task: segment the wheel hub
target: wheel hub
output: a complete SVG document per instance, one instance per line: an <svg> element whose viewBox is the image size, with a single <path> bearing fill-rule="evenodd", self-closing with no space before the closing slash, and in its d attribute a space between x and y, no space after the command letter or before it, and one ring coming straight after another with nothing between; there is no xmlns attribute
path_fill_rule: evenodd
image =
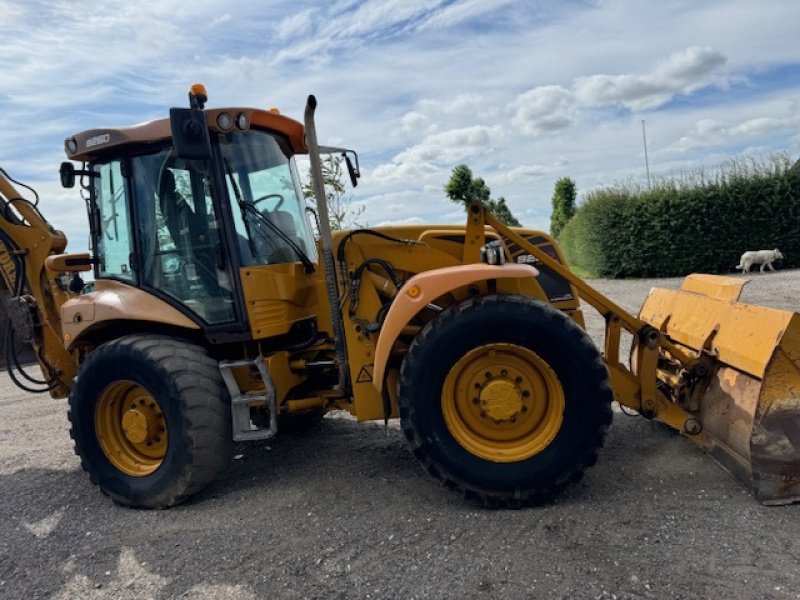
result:
<svg viewBox="0 0 800 600"><path fill-rule="evenodd" d="M480 406L489 418L501 421L506 421L513 420L523 407L521 390L511 381L505 378L492 380L482 388L479 396Z"/></svg>
<svg viewBox="0 0 800 600"><path fill-rule="evenodd" d="M158 469L165 457L168 445L168 436L165 419L160 406L152 395L140 385L130 381L119 381L110 385L102 392L95 409L95 431L100 445L107 458L114 466L127 475L139 477L149 475Z"/></svg>
<svg viewBox="0 0 800 600"><path fill-rule="evenodd" d="M122 428L126 438L137 445L152 440L157 432L157 423L154 415L145 413L144 411L135 408L127 410L122 418Z"/></svg>
<svg viewBox="0 0 800 600"><path fill-rule="evenodd" d="M446 377L442 391L442 411L446 426L457 442L474 455L496 462L512 462L524 460L544 450L554 438L561 426L564 410L564 392L558 377L545 360L529 349L514 344L492 343L471 350L455 363Z"/></svg>

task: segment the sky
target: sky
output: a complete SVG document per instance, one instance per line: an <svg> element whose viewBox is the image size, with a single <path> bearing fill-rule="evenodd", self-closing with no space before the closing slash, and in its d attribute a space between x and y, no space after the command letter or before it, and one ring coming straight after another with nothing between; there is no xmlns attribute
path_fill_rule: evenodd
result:
<svg viewBox="0 0 800 600"><path fill-rule="evenodd" d="M596 188L626 181L646 185L642 120L645 125L651 176L677 176L701 168L710 170L733 158L786 153L794 161L800 154L800 2L796 0L561 0L405 0L255 1L169 0L105 1L0 0L0 167L39 190L44 216L69 235L72 250L86 249L88 236L84 205L77 190L62 190L57 177L65 137L89 128L128 125L167 116L169 106L186 106L189 85L202 81L209 93L208 106L278 107L285 115L301 120L307 94L318 97L317 126L320 143L354 148L359 154L364 175L352 195L353 206L365 206L362 220L373 226L390 223L463 223L463 208L448 201L442 191L453 167L463 162L487 182L494 197L503 196L516 217L526 226L548 230L554 182L562 176L574 179L580 197Z"/></svg>

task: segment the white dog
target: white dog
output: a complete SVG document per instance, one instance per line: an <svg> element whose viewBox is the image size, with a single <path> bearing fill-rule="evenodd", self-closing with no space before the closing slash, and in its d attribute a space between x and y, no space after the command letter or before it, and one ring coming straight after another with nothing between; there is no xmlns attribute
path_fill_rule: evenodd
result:
<svg viewBox="0 0 800 600"><path fill-rule="evenodd" d="M772 263L776 260L785 258L777 248L773 250L747 251L740 257L740 264L735 267L738 269L742 269L743 273L749 273L752 265L760 265L760 272L765 273L765 267L769 267L770 270L775 271Z"/></svg>

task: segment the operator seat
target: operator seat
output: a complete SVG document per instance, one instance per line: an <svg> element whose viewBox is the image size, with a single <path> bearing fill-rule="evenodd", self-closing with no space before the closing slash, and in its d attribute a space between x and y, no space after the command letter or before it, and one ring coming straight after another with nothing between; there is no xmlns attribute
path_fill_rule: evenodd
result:
<svg viewBox="0 0 800 600"><path fill-rule="evenodd" d="M177 190L175 176L169 168L163 168L159 181L158 189L159 205L168 230L178 253L183 259L191 262L200 278L207 292L216 296L220 290L216 271L216 261L213 249L209 242L208 232L204 217L196 213L189 204Z"/></svg>
<svg viewBox="0 0 800 600"><path fill-rule="evenodd" d="M296 224L293 216L289 211L275 210L273 211L265 211L261 213L265 218L279 229L297 245L304 253L307 252L304 242L298 235ZM274 263L279 263L294 262L299 260L296 252L288 243L273 232L272 235L275 241L275 247L269 257L269 262Z"/></svg>

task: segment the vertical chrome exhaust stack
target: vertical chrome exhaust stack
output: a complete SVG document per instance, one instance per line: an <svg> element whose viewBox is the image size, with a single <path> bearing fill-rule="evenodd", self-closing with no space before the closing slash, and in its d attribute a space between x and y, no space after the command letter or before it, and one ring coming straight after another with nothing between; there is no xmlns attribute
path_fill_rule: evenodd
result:
<svg viewBox="0 0 800 600"><path fill-rule="evenodd" d="M332 238L320 156L320 151L317 138L314 118L317 101L313 95L309 95L304 113L305 137L306 145L309 151L311 172L319 217L322 263L324 271L335 340L335 349L338 366L339 376L338 388L349 394L349 373L346 348L345 343L343 319L339 310L339 298L334 259L332 249Z"/></svg>

